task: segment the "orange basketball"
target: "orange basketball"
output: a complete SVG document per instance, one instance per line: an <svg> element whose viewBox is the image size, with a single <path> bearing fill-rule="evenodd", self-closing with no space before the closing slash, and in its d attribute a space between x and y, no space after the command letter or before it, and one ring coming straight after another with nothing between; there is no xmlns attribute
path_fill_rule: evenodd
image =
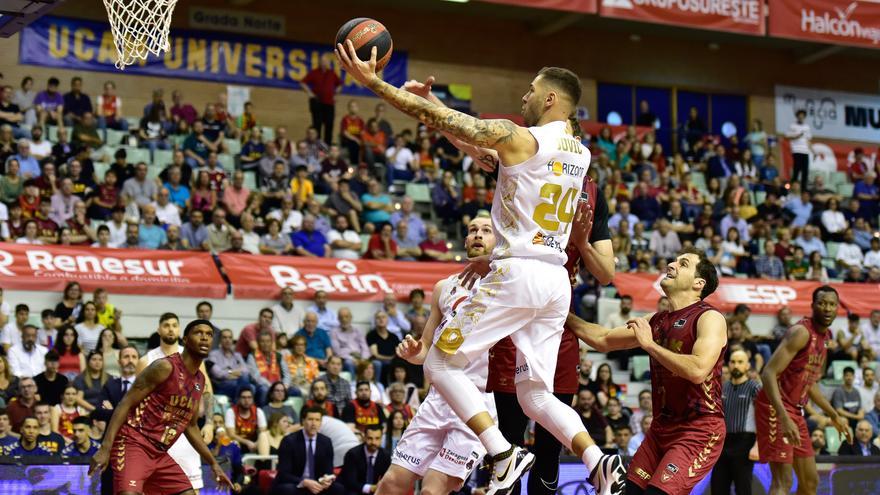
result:
<svg viewBox="0 0 880 495"><path fill-rule="evenodd" d="M351 41L359 58L365 61L369 60L371 56L371 51L374 45L377 49L377 71L383 69L390 59L393 49L393 42L390 34L383 24L373 19L367 18L355 18L345 23L336 34L336 44L345 44L345 40Z"/></svg>

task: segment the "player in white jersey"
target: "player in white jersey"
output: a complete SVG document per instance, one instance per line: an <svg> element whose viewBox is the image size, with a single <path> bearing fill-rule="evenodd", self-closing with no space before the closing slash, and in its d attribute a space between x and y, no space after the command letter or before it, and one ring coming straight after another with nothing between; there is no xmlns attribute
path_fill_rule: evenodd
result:
<svg viewBox="0 0 880 495"><path fill-rule="evenodd" d="M377 495L402 495L409 492L417 479L422 479L422 491L426 493L448 493L458 491L475 467L479 466L486 452L478 437L458 418L437 390L432 388L414 416L392 454L392 464L378 485ZM421 365L438 336L434 331L443 320L452 317L460 304L469 297L475 288L465 288L459 276L455 274L436 283L432 295L431 312L420 340L408 338L398 345L397 354L411 363ZM475 257L489 254L496 244L490 217L477 217L469 223L465 246L468 257ZM494 401L491 394L485 394L488 368L488 354L470 363L464 370L485 397L494 416Z"/></svg>
<svg viewBox="0 0 880 495"><path fill-rule="evenodd" d="M160 339L160 346L149 351L139 360L137 368L138 374L145 369L154 361L183 351L183 346L179 344L180 332L179 318L173 313L165 313L160 316L158 332ZM182 434L173 445L167 451L170 457L176 461L189 479L196 494L204 487L202 475L201 457ZM201 370L205 377L205 395L212 394L212 386L203 362ZM210 401L210 397L204 400Z"/></svg>
<svg viewBox="0 0 880 495"><path fill-rule="evenodd" d="M570 287L564 264L569 233L585 175L590 163L589 151L565 131L582 93L578 76L566 69L551 67L540 70L522 99L522 113L527 127L521 127L506 119L482 120L435 104L423 98L385 83L375 72L375 48L370 61L360 61L350 40L344 45L337 45L335 54L348 74L396 108L465 143L496 151L501 165L491 213L498 243L492 254L490 268L483 277L474 296L467 299L452 318L436 331L441 334L425 360L426 375L461 420L477 434L496 464L487 495L506 493L534 462L534 455L506 441L489 413L483 396L464 371L469 362L484 354L503 337L510 336L517 348L516 386L518 399L525 413L539 423L583 460L591 474L589 479L600 495L615 495L623 493L625 473L619 456L605 456L588 434L576 412L552 395L556 357L570 304Z"/></svg>

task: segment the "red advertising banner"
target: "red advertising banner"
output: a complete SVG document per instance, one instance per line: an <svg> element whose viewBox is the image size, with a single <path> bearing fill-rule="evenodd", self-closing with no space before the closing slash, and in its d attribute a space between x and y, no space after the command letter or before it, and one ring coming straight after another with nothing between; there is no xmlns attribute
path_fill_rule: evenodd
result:
<svg viewBox="0 0 880 495"><path fill-rule="evenodd" d="M102 287L113 293L148 295L224 298L228 287L221 277L210 254L194 252L124 249L77 248L0 243L0 286L8 289L61 291L68 282L75 281L80 283L87 292Z"/></svg>
<svg viewBox="0 0 880 495"><path fill-rule="evenodd" d="M731 312L737 304L746 304L754 313L774 314L783 306L788 306L794 314L802 316L811 314L812 292L822 284L816 282L729 278L720 278L719 288L706 300L723 312ZM663 295L659 283L666 274L643 274L617 273L613 282L620 293L632 296L635 309L643 311L656 311L658 298ZM847 310L865 317L874 309L880 308L880 285L870 284L839 283L831 285L839 292L841 303L841 315Z"/></svg>
<svg viewBox="0 0 880 495"><path fill-rule="evenodd" d="M419 288L429 295L438 280L463 270L464 264L447 263L324 259L278 256L258 256L243 254L219 254L220 259L233 287L233 293L236 298L253 299L276 299L283 287L293 287L297 298L311 299L316 291L325 290L331 300L366 301L381 301L386 293L393 292L399 300L407 299L411 290Z"/></svg>
<svg viewBox="0 0 880 495"><path fill-rule="evenodd" d="M601 16L611 17L629 20L675 25L701 29L725 31L756 35L763 35L765 31L763 0L601 0L599 11Z"/></svg>
<svg viewBox="0 0 880 495"><path fill-rule="evenodd" d="M880 150L871 145L829 143L812 141L811 146L812 155L810 161L810 170L816 170L847 172L854 160L854 150L859 147L863 150L865 164L869 170L874 168L879 158L878 154ZM783 166L781 172L782 177L790 177L793 169L793 162L789 140L781 140L781 150Z"/></svg>
<svg viewBox="0 0 880 495"><path fill-rule="evenodd" d="M592 14L596 13L598 9L597 0L479 0L485 2L510 5L549 10L556 10Z"/></svg>
<svg viewBox="0 0 880 495"><path fill-rule="evenodd" d="M852 45L870 48L880 48L880 3L868 1L848 0L769 0L769 35L777 37L804 40L815 42Z"/></svg>

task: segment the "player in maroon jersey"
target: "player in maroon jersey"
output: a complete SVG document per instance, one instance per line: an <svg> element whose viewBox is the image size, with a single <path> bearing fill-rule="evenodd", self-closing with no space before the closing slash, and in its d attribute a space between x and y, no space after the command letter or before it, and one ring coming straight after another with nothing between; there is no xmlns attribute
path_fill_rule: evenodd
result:
<svg viewBox="0 0 880 495"><path fill-rule="evenodd" d="M667 267L667 274L661 281L661 287L670 300L672 310L654 314L647 318L634 318L624 327L609 329L586 322L571 314L566 322L578 337L601 352L641 347L650 355L653 410L653 422L627 471L627 495L686 495L704 477L709 473L721 454L726 430L721 399L721 371L727 339L726 323L723 314L702 300L714 292L718 284L717 270L701 251L686 248Z"/></svg>
<svg viewBox="0 0 880 495"><path fill-rule="evenodd" d="M813 400L832 420L834 426L851 442L851 435L845 418L841 418L821 392L817 383L824 371L826 356L826 343L831 337L829 327L837 316L839 297L835 289L829 286L822 286L814 290L812 297L812 315L789 328L780 344L762 371L763 388L755 399L755 416L760 462L769 462L772 476L770 495L789 494L793 483L792 466L798 480L798 494L817 494L818 475L810 436L802 409L809 400Z"/></svg>
<svg viewBox="0 0 880 495"><path fill-rule="evenodd" d="M581 199L571 229L571 234L566 251L568 258L566 265L572 285L576 286L578 273L582 263L603 287L612 281L614 273L614 258L608 226L608 207L605 198L598 190L597 184L587 176L584 180ZM509 336L499 342L490 350L487 392L493 392L497 410L499 428L510 443L521 444L529 420L518 403L514 380L515 376L516 348ZM532 452L536 455L535 463L530 472L528 487L528 495L553 495L557 488L560 456L562 445L553 435L540 425L536 424ZM579 362L579 344L576 336L566 326L560 345L554 380L554 395L564 403L570 405L578 388L577 370ZM515 484L512 493L518 493L519 486Z"/></svg>
<svg viewBox="0 0 880 495"><path fill-rule="evenodd" d="M184 351L156 361L142 372L117 407L107 427L102 447L92 459L89 474L103 471L112 457L114 492L118 495L132 495L145 493L165 495L194 493L191 482L175 460L168 455L167 450L183 433L205 461L210 464L218 483L236 490L203 441L197 422L199 405L206 378L198 369L209 353L213 339L213 326L208 320L193 320L184 329Z"/></svg>

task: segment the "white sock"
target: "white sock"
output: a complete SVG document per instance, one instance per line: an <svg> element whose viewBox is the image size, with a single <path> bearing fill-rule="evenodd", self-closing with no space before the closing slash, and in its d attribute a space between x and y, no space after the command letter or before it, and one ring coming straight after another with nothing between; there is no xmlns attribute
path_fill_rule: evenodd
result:
<svg viewBox="0 0 880 495"><path fill-rule="evenodd" d="M490 455L495 456L509 450L512 446L504 437L497 426L494 424L478 435L480 440L486 448Z"/></svg>
<svg viewBox="0 0 880 495"><path fill-rule="evenodd" d="M582 460L586 465L590 474L599 462L604 454L598 446L594 444L587 448L584 452L582 456Z"/></svg>

